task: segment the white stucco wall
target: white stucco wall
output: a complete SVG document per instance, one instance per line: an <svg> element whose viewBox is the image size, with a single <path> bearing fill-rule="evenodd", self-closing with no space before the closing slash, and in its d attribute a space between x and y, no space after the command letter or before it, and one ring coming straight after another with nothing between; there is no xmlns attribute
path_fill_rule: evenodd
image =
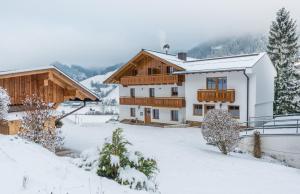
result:
<svg viewBox="0 0 300 194"><path fill-rule="evenodd" d="M186 121L196 121L201 122L205 116L193 116L193 104L202 104L204 109L204 104L214 104L217 109L221 108L227 110L228 105L236 105L240 106L240 121L245 123L246 119L246 107L247 83L245 75L241 72L236 71L234 72L227 72L213 73L191 74L186 74L186 80L185 85L188 87L185 87L186 99ZM206 89L206 77L227 77L227 89L235 89L235 103L222 103L222 107L220 107L220 102L217 103L213 102L199 102L197 99L197 91L200 89Z"/></svg>
<svg viewBox="0 0 300 194"><path fill-rule="evenodd" d="M178 97L185 97L184 82L182 86L177 86L176 84L172 85L148 85L134 86L130 86L126 87L120 86L119 92L121 97L130 97L130 88L135 88L135 96L138 97L149 97L149 88L155 88L155 97L171 97L171 88L173 87L177 87L178 89Z"/></svg>
<svg viewBox="0 0 300 194"><path fill-rule="evenodd" d="M295 167L300 168L300 135L295 135L283 134L281 135L261 135L261 146L262 152L270 156L272 156L282 161L284 161L288 164ZM253 136L248 136L243 138L242 138L239 144L239 148L244 151L251 152L252 154L254 145L254 140Z"/></svg>
<svg viewBox="0 0 300 194"><path fill-rule="evenodd" d="M120 120L127 119L137 119L141 121L144 121L144 108L151 108L151 122L167 123L174 124L185 123L185 108L171 108L155 107L147 106L127 105L120 105ZM155 97L171 97L171 88L173 87L177 87L178 89L178 96L175 97L185 97L185 89L184 82L182 86L177 86L176 84L172 85L150 85L130 86L126 87L120 86L119 90L120 96L121 97L130 97L130 88L135 88L135 97L149 97L149 88L154 88L155 90ZM171 115L170 111L172 110L178 110L178 114L179 120L177 121L171 121ZM152 109L159 109L159 119L153 119L152 112L153 114ZM130 109L131 107L136 109L136 117L130 117Z"/></svg>
<svg viewBox="0 0 300 194"><path fill-rule="evenodd" d="M120 105L120 120L129 119L137 119L140 121L144 121L144 108L151 108L151 122L166 123L172 124L176 124L185 123L185 109L183 108L172 108L152 107L140 106L132 105ZM171 121L171 110L178 110L178 121ZM153 119L153 115L152 109L159 109L159 119ZM135 117L131 117L130 114L130 108L135 108L136 112L136 116Z"/></svg>
<svg viewBox="0 0 300 194"><path fill-rule="evenodd" d="M276 71L272 63L267 55L264 55L255 65L252 69L254 75L255 74L256 79L255 80L256 84L255 101L255 117L264 116L269 116L273 115L273 111L274 91L274 79L276 75Z"/></svg>

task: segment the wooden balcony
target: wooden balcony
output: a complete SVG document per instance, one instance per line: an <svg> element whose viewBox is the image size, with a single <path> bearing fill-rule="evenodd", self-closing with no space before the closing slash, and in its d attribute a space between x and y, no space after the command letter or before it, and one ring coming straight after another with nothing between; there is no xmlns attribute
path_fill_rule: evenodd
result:
<svg viewBox="0 0 300 194"><path fill-rule="evenodd" d="M161 107L165 107L180 108L185 107L185 98L175 98L171 97L167 98L157 97L153 98L141 97L131 98L133 97L120 97L120 104L123 105L133 105L148 106Z"/></svg>
<svg viewBox="0 0 300 194"><path fill-rule="evenodd" d="M137 76L126 76L121 78L120 83L121 84L125 86L132 85L144 85L163 84L176 84L181 85L184 80L184 75L166 75L158 74L160 75L155 75Z"/></svg>
<svg viewBox="0 0 300 194"><path fill-rule="evenodd" d="M234 89L222 90L210 90L203 89L199 90L198 89L197 98L199 102L205 101L208 102L212 101L217 102L228 102L233 103L235 100L235 91Z"/></svg>

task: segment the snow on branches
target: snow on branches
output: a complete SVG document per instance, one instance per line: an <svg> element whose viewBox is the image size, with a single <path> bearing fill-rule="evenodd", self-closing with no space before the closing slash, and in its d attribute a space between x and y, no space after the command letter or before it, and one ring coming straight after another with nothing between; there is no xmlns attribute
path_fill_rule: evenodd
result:
<svg viewBox="0 0 300 194"><path fill-rule="evenodd" d="M124 185L129 185L130 188L140 190L153 191L157 191L157 185L155 182L155 176L158 171L157 164L155 160L151 158L147 158L142 155L142 153L136 151L134 152L128 150L128 146L132 144L124 138L122 134L123 130L119 128L114 131L111 139L107 139L107 141L104 145L100 153L99 165L98 167L97 174L114 180Z"/></svg>
<svg viewBox="0 0 300 194"><path fill-rule="evenodd" d="M44 102L38 97L35 95L30 96L26 98L23 103L25 109L25 113L22 119L21 131L17 134L21 137L25 139L41 145L51 151L55 153L55 149L61 147L63 143L63 138L61 135L61 131L56 129L54 125L50 123L53 118L52 110L50 105Z"/></svg>
<svg viewBox="0 0 300 194"><path fill-rule="evenodd" d="M9 95L8 95L6 90L0 87L0 120L6 119L4 118L7 116L8 108L9 110L10 99Z"/></svg>
<svg viewBox="0 0 300 194"><path fill-rule="evenodd" d="M202 134L205 140L209 143L216 145L223 154L227 154L232 151L236 146L239 140L239 127L238 122L234 119L232 117L226 110L214 109L215 110L210 110L205 117L203 121L202 128Z"/></svg>
<svg viewBox="0 0 300 194"><path fill-rule="evenodd" d="M277 76L275 80L275 89L274 110L275 114L283 114L299 112L300 110L300 104L299 100L300 94L300 88L299 83L297 79L298 75L297 75L295 70L294 63L297 62L299 45L298 44L298 39L295 20L290 18L290 14L285 8L281 8L276 15L276 19L272 23L269 34L269 38L267 48L267 52L277 71Z"/></svg>

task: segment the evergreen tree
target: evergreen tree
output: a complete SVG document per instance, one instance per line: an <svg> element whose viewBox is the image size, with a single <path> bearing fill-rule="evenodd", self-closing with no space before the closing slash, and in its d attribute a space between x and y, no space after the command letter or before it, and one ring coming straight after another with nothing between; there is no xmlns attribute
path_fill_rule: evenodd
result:
<svg viewBox="0 0 300 194"><path fill-rule="evenodd" d="M269 33L269 40L267 48L269 56L275 67L277 71L277 76L275 80L275 89L274 112L276 114L283 114L299 112L299 98L298 100L299 92L299 85L296 77L296 73L295 69L294 64L297 60L298 49L299 47L297 43L298 39L296 32L296 22L290 18L290 13L285 8L281 8L276 15L276 20L272 22L272 24Z"/></svg>

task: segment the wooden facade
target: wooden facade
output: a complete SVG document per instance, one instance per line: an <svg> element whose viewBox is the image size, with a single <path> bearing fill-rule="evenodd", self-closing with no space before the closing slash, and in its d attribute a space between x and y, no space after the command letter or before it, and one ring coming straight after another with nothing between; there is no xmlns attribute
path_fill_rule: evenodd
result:
<svg viewBox="0 0 300 194"><path fill-rule="evenodd" d="M178 76L172 75L172 71L179 71L184 69L174 64L164 60L156 56L142 50L141 52L131 59L128 63L124 65L103 83L112 83L123 84L127 85L130 84L135 85L138 81L142 81L143 84L147 85L152 84L148 82L151 82L154 84L170 84L179 83L184 81L184 76ZM142 80L141 77L148 77ZM140 78L134 78L138 76Z"/></svg>
<svg viewBox="0 0 300 194"><path fill-rule="evenodd" d="M42 99L46 102L53 103L60 103L66 100L73 99L80 99L82 100L87 99L96 100L97 97L88 91L73 80L64 75L54 68L53 69L49 69L32 71L27 72L9 73L0 75L0 87L6 89L10 97L12 106L17 105L21 105L27 96L36 95Z"/></svg>
<svg viewBox="0 0 300 194"><path fill-rule="evenodd" d="M181 108L185 107L185 98L165 97L166 98L158 97L154 98L140 97L132 98L134 97L120 97L120 105L134 105L147 106L162 107Z"/></svg>
<svg viewBox="0 0 300 194"><path fill-rule="evenodd" d="M234 89L220 90L214 90L200 89L199 91L198 89L197 98L199 102L201 102L205 101L206 102L228 102L233 103L235 100L235 91Z"/></svg>
<svg viewBox="0 0 300 194"><path fill-rule="evenodd" d="M17 112L24 111L23 103L27 96L35 95L41 98L45 102L53 104L53 108L56 108L58 104L67 100L77 99L84 100L97 100L97 97L78 83L66 75L58 69L54 67L47 68L32 70L16 71L8 72L0 72L0 87L4 88L7 92L10 97L11 103L9 112ZM19 131L21 126L21 122L20 118L17 118L13 120L6 120L0 121L0 133L5 134L15 134ZM48 123L48 125L54 126L55 124L56 117L53 117Z"/></svg>

